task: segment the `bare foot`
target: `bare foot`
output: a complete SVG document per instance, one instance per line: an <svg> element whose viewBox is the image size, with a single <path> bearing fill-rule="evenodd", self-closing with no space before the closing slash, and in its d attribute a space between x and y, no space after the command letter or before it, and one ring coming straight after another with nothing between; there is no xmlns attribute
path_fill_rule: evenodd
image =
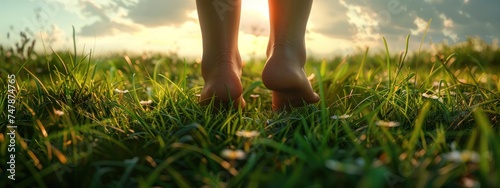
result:
<svg viewBox="0 0 500 188"><path fill-rule="evenodd" d="M295 50L291 47L282 45L272 45L271 49L268 50L269 57L264 68L262 75L262 79L265 86L272 91L272 106L273 110L286 110L292 107L298 107L307 104L315 103L320 100L319 95L313 91L312 87L307 78L304 68L306 59L305 56L305 50Z"/></svg>
<svg viewBox="0 0 500 188"><path fill-rule="evenodd" d="M215 107L229 108L233 107L236 108L245 106L246 104L242 96L242 85L240 80L242 65L240 56L238 54L234 56L226 55L221 55L211 58L204 58L202 61L202 74L205 84L198 102L202 105L207 105L211 103L213 97Z"/></svg>

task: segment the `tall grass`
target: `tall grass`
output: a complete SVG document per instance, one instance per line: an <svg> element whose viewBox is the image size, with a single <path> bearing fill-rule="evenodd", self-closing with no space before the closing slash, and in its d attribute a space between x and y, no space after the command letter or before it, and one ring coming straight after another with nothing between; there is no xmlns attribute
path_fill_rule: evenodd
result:
<svg viewBox="0 0 500 188"><path fill-rule="evenodd" d="M325 187L354 185L365 187L388 187L499 186L500 137L498 133L500 122L500 79L497 75L499 51L476 39L471 39L465 43L455 46L440 46L437 51L423 51L418 54L377 54L368 56L368 50L344 57L335 57L330 60L316 60L310 57L306 68L308 74L314 73L313 86L321 95L321 103L285 112L272 112L270 93L260 81L261 63L248 62L245 66L242 81L245 87L244 96L248 104L245 110L221 111L197 105L197 96L203 85L199 63L170 55L152 54L136 57L118 55L95 57L92 53L62 52L30 55L28 58L1 48L0 86L2 91L0 104L6 110L6 75L17 74L16 123L18 127L16 182L9 181L3 176L0 186L39 187L63 186L100 187L174 187L237 187L273 187L277 186L294 187L316 186ZM4 134L0 139L0 160L7 161L7 138ZM223 155L226 149L244 151L245 157L234 159ZM237 132L242 130L256 131L260 135L255 138L237 137ZM6 118L1 118L0 129L6 133ZM0 113L6 117L5 110Z"/></svg>

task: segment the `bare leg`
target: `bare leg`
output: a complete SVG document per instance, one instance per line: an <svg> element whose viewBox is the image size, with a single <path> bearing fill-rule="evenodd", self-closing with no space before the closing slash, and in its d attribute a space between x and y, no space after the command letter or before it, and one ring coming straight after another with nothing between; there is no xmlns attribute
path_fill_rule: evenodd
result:
<svg viewBox="0 0 500 188"><path fill-rule="evenodd" d="M273 90L272 99L273 110L285 109L304 105L304 102L309 103L316 103L320 99L317 93L314 92L308 80L304 70L304 66L306 61L305 36L306 28L313 0L269 0L271 30L271 34L267 51L268 58L262 74L262 79L264 84L268 89Z"/></svg>
<svg viewBox="0 0 500 188"><path fill-rule="evenodd" d="M196 0L197 7L203 41L202 74L205 84L199 100L200 104L205 105L209 104L214 96L215 104L226 106L232 102L234 107L245 107L245 102L242 97L242 85L240 80L242 68L241 59L238 48L238 36L241 8L241 0Z"/></svg>

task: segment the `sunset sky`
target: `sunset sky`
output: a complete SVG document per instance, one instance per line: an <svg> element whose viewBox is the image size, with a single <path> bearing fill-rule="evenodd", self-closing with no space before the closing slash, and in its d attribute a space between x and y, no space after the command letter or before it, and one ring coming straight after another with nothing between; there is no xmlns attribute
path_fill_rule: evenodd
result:
<svg viewBox="0 0 500 188"><path fill-rule="evenodd" d="M102 54L114 51L123 51L140 53L151 51L166 52L173 51L184 57L200 57L202 53L201 44L201 36L194 0L0 0L0 11L2 15L0 22L0 44L9 45L18 41L18 31L29 29L39 40L42 36L46 44L55 49L70 49L72 45L72 25L76 28L77 48L95 51ZM498 38L500 33L500 1L496 0L383 0L379 1L367 0L315 0L308 26L307 43L308 53L320 57L329 57L335 54L347 54L357 47L379 49L383 46L382 37L387 39L392 50L399 51L404 48L406 35L411 34L412 38L410 45L413 50L417 48L429 20L432 19L426 42L440 43L447 40L450 44L464 40L469 36L479 36L490 43ZM267 0L243 0L240 39L240 53L247 59L253 51L258 56L264 56L269 28ZM10 32L10 38L6 37Z"/></svg>

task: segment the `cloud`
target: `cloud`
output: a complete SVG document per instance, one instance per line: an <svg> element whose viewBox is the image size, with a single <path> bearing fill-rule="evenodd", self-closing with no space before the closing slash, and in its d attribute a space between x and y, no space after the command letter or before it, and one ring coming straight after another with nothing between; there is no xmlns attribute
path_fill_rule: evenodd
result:
<svg viewBox="0 0 500 188"><path fill-rule="evenodd" d="M106 13L106 8L102 8L104 7L100 5L93 1L89 1L91 0L87 1L80 1L80 3L82 7L82 11L85 16L96 16L103 20L107 21L109 19Z"/></svg>
<svg viewBox="0 0 500 188"><path fill-rule="evenodd" d="M406 35L411 34L413 39L419 41L425 32L428 39L437 42L448 40L453 42L462 40L471 35L480 36L484 39L492 39L500 37L500 22L498 22L500 6L500 2L496 0L471 1L467 0L427 0L423 1L413 0L390 0L380 1L358 0L326 0L324 1L314 1L308 28L308 37L316 38L318 45L328 44L325 39L334 39L343 43L334 43L335 46L346 45L350 43L356 46L368 46L375 48L382 46L381 38L385 37L392 47L399 48L404 47ZM85 18L88 24L80 28L79 35L90 36L109 36L126 33L132 33L139 34L152 29L170 28L174 30L180 30L186 25L193 25L191 32L198 36L197 18L195 1L191 0L113 0L109 1L95 0L78 0L81 13ZM250 34L254 33L265 36L269 31L269 20L259 12L254 10L243 7L240 30L245 34ZM430 19L432 20L429 30L425 30Z"/></svg>
<svg viewBox="0 0 500 188"><path fill-rule="evenodd" d="M314 1L311 15L309 21L309 25L312 26L313 31L327 36L344 39L351 39L353 34L355 34L355 27L350 24L348 19L347 12L348 9L344 6L341 5L339 1Z"/></svg>
<svg viewBox="0 0 500 188"><path fill-rule="evenodd" d="M448 18L443 14L441 14L440 17L443 23L444 27L442 30L443 35L448 37L452 39L454 41L452 42L456 42L460 39L458 35L453 31L454 27L454 21Z"/></svg>
<svg viewBox="0 0 500 188"><path fill-rule="evenodd" d="M376 40L380 38L380 34L378 30L379 26L382 20L377 18L377 14L370 9L366 7L353 5L349 4L344 1L341 1L342 6L346 7L348 11L346 14L348 18L348 23L353 26L355 30L353 38L356 42L361 41L371 41Z"/></svg>
<svg viewBox="0 0 500 188"><path fill-rule="evenodd" d="M442 0L438 2L421 4L421 10L417 9L418 3L411 1L408 7L412 7L409 10L413 16L424 18L424 20L433 19L432 23L430 26L430 35L436 37L442 37L456 41L465 39L467 36L474 35L479 35L484 38L488 35L498 35L500 32L500 22L495 21L500 15L497 10L500 9L500 2L494 0L478 1L464 1ZM487 23L491 23L490 27Z"/></svg>
<svg viewBox="0 0 500 188"><path fill-rule="evenodd" d="M133 5L125 7L128 9L128 17L135 23L148 27L173 26L178 26L193 18L189 17L189 13L196 9L194 1L190 0L140 0L139 2Z"/></svg>
<svg viewBox="0 0 500 188"><path fill-rule="evenodd" d="M413 23L418 27L415 29L410 29L412 35L417 35L423 33L427 27L427 21L426 21L423 19L419 17L415 18L415 19Z"/></svg>
<svg viewBox="0 0 500 188"><path fill-rule="evenodd" d="M81 10L83 15L89 17L98 17L97 21L91 24L83 26L80 31L78 35L87 36L104 36L113 35L122 32L131 33L135 32L140 31L140 28L136 25L124 22L122 18L126 15L120 7L115 4L111 4L105 5L98 4L93 1L86 0L88 1L80 1ZM115 16L114 20L110 15L110 14Z"/></svg>
<svg viewBox="0 0 500 188"><path fill-rule="evenodd" d="M121 32L132 33L136 32L141 30L139 28L131 25L120 23L107 20L109 21L98 21L90 25L86 25L82 27L79 33L80 35L85 36L105 36L114 35Z"/></svg>

